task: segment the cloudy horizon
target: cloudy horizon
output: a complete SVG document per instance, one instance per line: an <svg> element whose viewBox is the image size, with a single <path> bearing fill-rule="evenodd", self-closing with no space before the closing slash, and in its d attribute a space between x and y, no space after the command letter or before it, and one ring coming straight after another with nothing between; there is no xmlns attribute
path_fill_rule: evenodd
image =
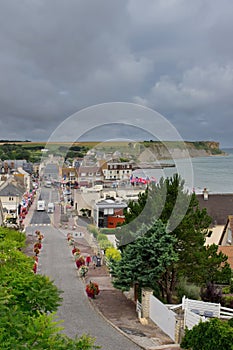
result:
<svg viewBox="0 0 233 350"><path fill-rule="evenodd" d="M228 0L198 0L194 2L190 0L100 0L96 1L62 0L1 0L0 29L0 120L1 130L0 139L16 139L36 141L47 141L56 129L70 116L90 106L113 102L120 102L142 105L159 113L173 126L185 141L210 140L220 142L221 148L233 146L232 136L233 132L233 49L231 43L231 35L233 27L233 3ZM135 115L128 110L122 117L126 124L125 131L109 128L108 133L109 138L124 136L138 139L139 135L132 135L132 128L127 128L127 124L134 125ZM100 133L96 128L96 140L106 134L106 127L100 128ZM85 130L92 130L92 120L85 119ZM103 117L97 115L99 127L105 122ZM113 118L112 123L119 122Z"/></svg>

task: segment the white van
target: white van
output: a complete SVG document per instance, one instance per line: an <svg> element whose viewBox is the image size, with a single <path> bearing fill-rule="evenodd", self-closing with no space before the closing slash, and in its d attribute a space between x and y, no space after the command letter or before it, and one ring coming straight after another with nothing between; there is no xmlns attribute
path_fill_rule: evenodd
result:
<svg viewBox="0 0 233 350"><path fill-rule="evenodd" d="M38 200L37 203L37 211L45 211L45 201L43 200Z"/></svg>
<svg viewBox="0 0 233 350"><path fill-rule="evenodd" d="M53 213L55 208L54 203L48 203L47 210L48 213Z"/></svg>

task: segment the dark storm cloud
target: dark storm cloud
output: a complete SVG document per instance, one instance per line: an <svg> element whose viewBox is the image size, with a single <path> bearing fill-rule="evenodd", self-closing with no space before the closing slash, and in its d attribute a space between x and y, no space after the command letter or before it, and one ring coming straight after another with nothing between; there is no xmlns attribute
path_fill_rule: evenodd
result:
<svg viewBox="0 0 233 350"><path fill-rule="evenodd" d="M65 0L2 0L0 15L0 102L1 138L10 138L40 140L46 140L56 127L68 116L85 107L100 103L113 101L134 102L153 108L166 117L186 140L215 139L223 145L232 145L232 139L233 87L233 48L231 44L231 34L233 30L233 3L227 0L220 1L214 0L166 0L120 0L116 1L110 0L89 1ZM112 137L121 137L122 130L118 128L112 133ZM128 123L133 124L134 115L127 115ZM133 137L131 128L122 134ZM98 116L100 126L102 116Z"/></svg>

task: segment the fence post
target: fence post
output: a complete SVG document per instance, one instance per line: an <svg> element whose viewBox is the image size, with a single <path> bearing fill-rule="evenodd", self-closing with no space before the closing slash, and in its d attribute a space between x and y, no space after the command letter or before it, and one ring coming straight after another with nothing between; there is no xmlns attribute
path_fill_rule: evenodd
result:
<svg viewBox="0 0 233 350"><path fill-rule="evenodd" d="M175 343L179 344L181 341L184 335L184 314L181 314L176 316L175 335Z"/></svg>
<svg viewBox="0 0 233 350"><path fill-rule="evenodd" d="M149 288L142 288L142 306L142 317L145 318L149 318L150 312L150 295L154 294L153 293L153 290Z"/></svg>

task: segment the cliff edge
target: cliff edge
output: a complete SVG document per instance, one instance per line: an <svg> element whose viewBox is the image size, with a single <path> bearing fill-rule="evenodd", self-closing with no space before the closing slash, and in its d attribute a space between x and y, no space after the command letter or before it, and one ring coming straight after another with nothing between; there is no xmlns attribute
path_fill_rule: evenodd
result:
<svg viewBox="0 0 233 350"><path fill-rule="evenodd" d="M143 162L144 161L155 161L155 159L169 159L193 157L202 157L218 155L226 155L226 153L219 148L219 142L211 141L197 141L193 142L169 141L164 142L156 141L145 141L141 144L144 146L142 151L139 157L139 161Z"/></svg>

